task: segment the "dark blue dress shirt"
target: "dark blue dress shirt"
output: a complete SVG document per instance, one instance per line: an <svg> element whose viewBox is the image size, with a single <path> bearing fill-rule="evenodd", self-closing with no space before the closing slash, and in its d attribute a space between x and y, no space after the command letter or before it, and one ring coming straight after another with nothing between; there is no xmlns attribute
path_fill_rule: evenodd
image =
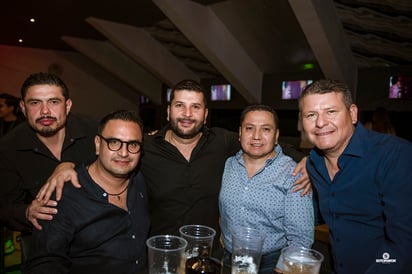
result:
<svg viewBox="0 0 412 274"><path fill-rule="evenodd" d="M412 143L395 136L382 134L367 130L362 125L358 124L348 145L338 160L339 170L332 181L328 174L322 152L312 149L307 165L308 172L311 180L319 194L320 208L323 217L330 228L330 234L336 272L340 274L360 274L371 273L375 274L404 273L412 273Z"/></svg>

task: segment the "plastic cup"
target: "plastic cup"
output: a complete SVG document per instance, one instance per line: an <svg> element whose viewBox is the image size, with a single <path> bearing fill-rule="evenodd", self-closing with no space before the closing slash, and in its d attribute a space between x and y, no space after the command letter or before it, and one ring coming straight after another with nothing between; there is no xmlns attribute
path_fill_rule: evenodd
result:
<svg viewBox="0 0 412 274"><path fill-rule="evenodd" d="M262 248L265 238L265 234L256 229L245 227L240 227L232 232L232 267L231 265L232 274L257 274L259 271L260 262L262 253Z"/></svg>
<svg viewBox="0 0 412 274"><path fill-rule="evenodd" d="M199 254L200 247L206 245L209 247L209 255L211 255L212 248L214 239L216 232L214 229L204 225L186 225L179 228L180 236L185 239L188 243L185 252L186 259L193 257L197 257Z"/></svg>
<svg viewBox="0 0 412 274"><path fill-rule="evenodd" d="M318 274L324 257L321 253L313 249L302 247L296 247L292 246L290 247L286 247L282 249L281 253L283 257L284 273L291 274Z"/></svg>
<svg viewBox="0 0 412 274"><path fill-rule="evenodd" d="M149 238L146 242L148 249L148 266L150 274L177 274L184 273L184 267L185 259L183 254L185 249L187 245L187 241L181 237L170 235L159 235Z"/></svg>

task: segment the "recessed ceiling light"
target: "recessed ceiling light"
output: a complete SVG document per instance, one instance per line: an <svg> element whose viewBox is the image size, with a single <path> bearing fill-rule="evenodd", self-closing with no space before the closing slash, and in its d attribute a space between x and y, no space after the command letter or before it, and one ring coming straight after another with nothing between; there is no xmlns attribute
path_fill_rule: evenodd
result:
<svg viewBox="0 0 412 274"><path fill-rule="evenodd" d="M33 23L35 22L35 19L34 18L30 18L30 20L29 21Z"/></svg>

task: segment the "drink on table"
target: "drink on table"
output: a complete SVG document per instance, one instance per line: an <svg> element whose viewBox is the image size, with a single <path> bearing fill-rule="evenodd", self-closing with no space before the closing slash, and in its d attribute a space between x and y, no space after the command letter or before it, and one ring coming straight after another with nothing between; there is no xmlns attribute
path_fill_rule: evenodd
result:
<svg viewBox="0 0 412 274"><path fill-rule="evenodd" d="M323 260L323 255L315 250L302 247L287 247L282 250L283 261L284 269L283 273L288 274L318 274L320 269L321 264Z"/></svg>
<svg viewBox="0 0 412 274"><path fill-rule="evenodd" d="M264 233L260 232L259 230L248 227L239 227L232 232L232 261L231 266L232 274L257 274L259 270L261 255L262 248L265 237Z"/></svg>
<svg viewBox="0 0 412 274"><path fill-rule="evenodd" d="M201 274L199 273L208 274L220 274L221 272L221 265L219 261L215 259L210 257L209 253L210 247L207 245L201 245L199 248L199 256L195 257L192 257L186 260L186 274Z"/></svg>

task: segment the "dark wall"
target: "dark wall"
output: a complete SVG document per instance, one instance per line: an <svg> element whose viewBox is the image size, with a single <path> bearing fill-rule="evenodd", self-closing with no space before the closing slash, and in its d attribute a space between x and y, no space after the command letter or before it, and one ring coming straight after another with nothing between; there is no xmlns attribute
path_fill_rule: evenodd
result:
<svg viewBox="0 0 412 274"><path fill-rule="evenodd" d="M412 112L412 99L388 99L389 91L389 77L395 75L412 75L412 66L403 66L405 67L391 68L367 69L361 69L358 73L358 84L357 91L354 97L359 108L364 111L371 111L381 106L393 112Z"/></svg>

